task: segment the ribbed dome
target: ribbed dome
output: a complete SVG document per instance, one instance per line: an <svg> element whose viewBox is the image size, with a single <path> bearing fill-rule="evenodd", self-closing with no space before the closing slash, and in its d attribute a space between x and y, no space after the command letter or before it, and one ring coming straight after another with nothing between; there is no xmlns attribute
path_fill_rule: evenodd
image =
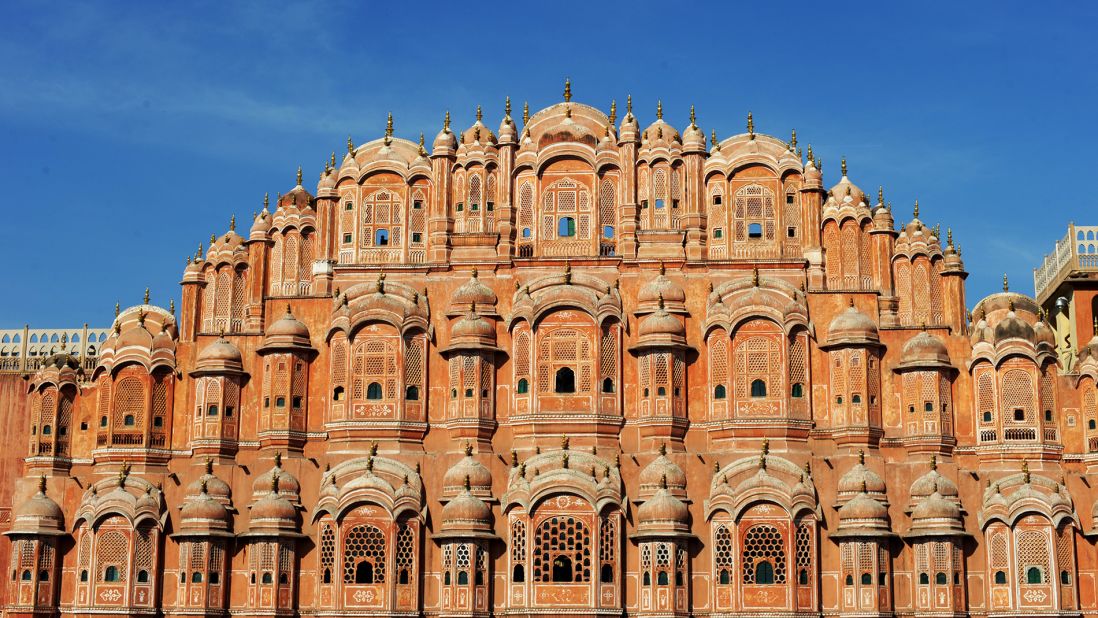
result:
<svg viewBox="0 0 1098 618"><path fill-rule="evenodd" d="M152 346L153 337L145 327L141 324L132 324L128 327L124 328L119 335L115 345L115 349L121 349L127 347L133 346L151 350Z"/></svg>
<svg viewBox="0 0 1098 618"><path fill-rule="evenodd" d="M871 521L883 523L887 521L888 513L887 508L874 498L863 492L858 494L839 509L838 514L840 525L847 523Z"/></svg>
<svg viewBox="0 0 1098 618"><path fill-rule="evenodd" d="M874 321L851 304L846 310L838 314L829 324L827 338L827 345L848 344L874 344L879 343L879 331Z"/></svg>
<svg viewBox="0 0 1098 618"><path fill-rule="evenodd" d="M663 336L676 337L685 337L685 327L681 321L673 315L667 312L661 305L656 311L642 319L639 328L639 337L646 337Z"/></svg>
<svg viewBox="0 0 1098 618"><path fill-rule="evenodd" d="M251 518L253 528L260 524L272 523L280 527L288 524L293 525L296 517L296 509L290 502L280 495L269 493L251 507Z"/></svg>
<svg viewBox="0 0 1098 618"><path fill-rule="evenodd" d="M198 365L207 364L214 364L242 366L242 355L238 348L228 340L223 337L219 338L204 348L199 355L197 362Z"/></svg>
<svg viewBox="0 0 1098 618"><path fill-rule="evenodd" d="M212 460L207 457L205 471L203 475L187 486L187 495L197 495L203 492L203 484L205 484L205 492L211 497L222 502L223 504L227 504L231 497L231 488L227 483L213 474L212 464Z"/></svg>
<svg viewBox="0 0 1098 618"><path fill-rule="evenodd" d="M923 331L914 336L903 346L900 367L941 367L950 366L950 361L948 351L943 342L929 332Z"/></svg>
<svg viewBox="0 0 1098 618"><path fill-rule="evenodd" d="M705 135L699 127L692 122L683 133L683 143L684 149L691 150L699 150L704 151L706 148L706 139Z"/></svg>
<svg viewBox="0 0 1098 618"><path fill-rule="evenodd" d="M261 495L269 492L274 478L277 474L278 480L279 494L290 494L296 497L300 494L300 485L297 479L291 474L282 469L281 465L282 457L281 453L275 453L274 467L257 477L253 483L253 495Z"/></svg>
<svg viewBox="0 0 1098 618"><path fill-rule="evenodd" d="M638 509L638 524L642 526L648 525L671 524L688 524L689 512L686 504L671 494L665 485L663 486L649 499L644 502Z"/></svg>
<svg viewBox="0 0 1098 618"><path fill-rule="evenodd" d="M29 499L18 503L15 507L12 516L13 520L12 531L33 533L38 531L59 532L64 531L64 513L58 504L46 495L46 480L44 476L39 481L38 492Z"/></svg>
<svg viewBox="0 0 1098 618"><path fill-rule="evenodd" d="M197 495L186 500L180 511L180 518L183 527L223 527L228 523L229 515L225 506L203 491Z"/></svg>
<svg viewBox="0 0 1098 618"><path fill-rule="evenodd" d="M1040 344L1045 344L1053 348L1056 346L1055 334L1049 326L1044 320L1040 320L1034 325L1035 343Z"/></svg>
<svg viewBox="0 0 1098 618"><path fill-rule="evenodd" d="M670 490L684 491L687 484L687 479L683 470L666 455L666 445L661 445L659 456L643 468L639 476L639 483L642 491L658 489L664 481Z"/></svg>
<svg viewBox="0 0 1098 618"><path fill-rule="evenodd" d="M678 131L660 117L645 129L646 143L652 146L654 142L681 143L681 137Z"/></svg>
<svg viewBox="0 0 1098 618"><path fill-rule="evenodd" d="M451 337L455 339L468 337L473 338L495 338L495 330L491 323L479 315L472 311L456 321L451 331Z"/></svg>
<svg viewBox="0 0 1098 618"><path fill-rule="evenodd" d="M874 494L882 494L886 493L886 487L883 479L864 464L864 455L859 452L859 462L841 477L837 486L837 491L840 496L853 494L864 490Z"/></svg>
<svg viewBox="0 0 1098 618"><path fill-rule="evenodd" d="M961 517L961 509L954 501L946 500L939 492L935 492L925 498L913 509L911 517L914 523L920 520L948 519L959 521Z"/></svg>
<svg viewBox="0 0 1098 618"><path fill-rule="evenodd" d="M451 299L451 303L457 306L459 310L463 310L474 304L482 308L491 308L496 304L497 298L494 292L488 287L479 281L478 276L478 271L474 268L469 279L460 286L454 293Z"/></svg>
<svg viewBox="0 0 1098 618"><path fill-rule="evenodd" d="M934 493L938 493L943 496L954 498L959 497L959 492L955 483L951 480L938 473L936 469L932 469L922 476L914 481L910 489L910 497L913 502L917 501Z"/></svg>
<svg viewBox="0 0 1098 618"><path fill-rule="evenodd" d="M442 531L467 530L490 530L492 519L491 508L482 500L474 495L466 488L452 500L445 505L442 510Z"/></svg>
<svg viewBox="0 0 1098 618"><path fill-rule="evenodd" d="M638 304L657 303L661 296L665 303L684 303L686 299L686 294L683 288L668 278L665 274L662 264L659 275L641 287L637 297Z"/></svg>
<svg viewBox="0 0 1098 618"><path fill-rule="evenodd" d="M267 328L266 333L269 336L280 336L310 338L310 334L307 326L293 315L289 304L287 304L286 311L281 318L274 322Z"/></svg>
<svg viewBox="0 0 1098 618"><path fill-rule="evenodd" d="M865 194L859 187L850 181L846 174L845 165L845 159L843 162L843 174L839 182L829 190L830 195L840 204L845 201L845 197L849 196L855 205L861 202L866 202Z"/></svg>
<svg viewBox="0 0 1098 618"><path fill-rule="evenodd" d="M249 236L250 239L260 239L265 237L271 226L271 219L269 214L266 209L265 209L256 216L250 229Z"/></svg>
<svg viewBox="0 0 1098 618"><path fill-rule="evenodd" d="M473 490L490 490L492 485L492 473L472 455L471 445L467 444L465 448L465 455L458 463L447 470L443 478L443 489L445 493L456 491L463 487L467 478Z"/></svg>

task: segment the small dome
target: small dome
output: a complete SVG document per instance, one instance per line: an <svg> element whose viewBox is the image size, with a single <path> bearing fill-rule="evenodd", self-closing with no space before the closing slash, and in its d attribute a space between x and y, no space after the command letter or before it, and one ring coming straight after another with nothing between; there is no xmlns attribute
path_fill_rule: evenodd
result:
<svg viewBox="0 0 1098 618"><path fill-rule="evenodd" d="M884 480L876 473L867 467L864 462L864 455L859 452L859 462L841 477L837 486L837 492L840 496L849 495L864 491L874 494L886 494L886 488Z"/></svg>
<svg viewBox="0 0 1098 618"><path fill-rule="evenodd" d="M654 145L654 142L681 143L681 137L678 131L662 119L662 111L659 111L657 120L652 123L645 129L646 145Z"/></svg>
<svg viewBox="0 0 1098 618"><path fill-rule="evenodd" d="M281 318L269 326L266 332L268 336L276 335L294 337L310 338L310 334L306 325L294 317L289 304L287 304L286 311Z"/></svg>
<svg viewBox="0 0 1098 618"><path fill-rule="evenodd" d="M38 492L30 498L19 503L14 509L12 516L13 524L11 530L19 532L28 532L47 531L56 532L63 531L64 513L56 502L46 495L46 479L43 475L39 482Z"/></svg>
<svg viewBox="0 0 1098 618"><path fill-rule="evenodd" d="M296 498L300 493L300 485L297 479L291 474L282 469L281 465L282 461L282 457L281 453L275 453L274 467L257 477L253 483L253 495L259 495L268 493L272 485L274 476L278 477L279 494L283 495L291 495Z"/></svg>
<svg viewBox="0 0 1098 618"><path fill-rule="evenodd" d="M932 469L922 476L914 481L910 489L910 496L913 503L934 493L938 493L943 496L953 498L957 498L959 494L956 484L951 480L938 473L936 469Z"/></svg>
<svg viewBox="0 0 1098 618"><path fill-rule="evenodd" d="M682 322L673 315L669 313L661 306L658 310L642 319L639 328L639 337L655 337L660 336L679 337L677 338L685 337L685 328Z"/></svg>
<svg viewBox="0 0 1098 618"><path fill-rule="evenodd" d="M466 488L456 497L445 505L442 510L442 527L443 531L456 530L481 530L490 529L492 518L491 508L482 500L474 495Z"/></svg>
<svg viewBox="0 0 1098 618"><path fill-rule="evenodd" d="M1037 322L1034 326L1035 340L1036 344L1045 344L1053 348L1056 346L1055 334L1046 322L1042 319Z"/></svg>
<svg viewBox="0 0 1098 618"><path fill-rule="evenodd" d="M490 492L492 484L492 476L488 468L473 457L471 445L466 444L465 456L458 463L447 470L443 479L443 488L444 492L458 491L464 484L467 478L473 491L486 490Z"/></svg>
<svg viewBox="0 0 1098 618"><path fill-rule="evenodd" d="M913 509L911 517L914 523L920 520L927 520L946 519L959 521L961 518L961 509L954 501L946 500L939 492L935 492L924 499Z"/></svg>
<svg viewBox="0 0 1098 618"><path fill-rule="evenodd" d="M434 152L445 151L453 151L457 149L457 136L449 129L450 121L450 113L446 112L443 129L438 133L433 142L432 148Z"/></svg>
<svg viewBox="0 0 1098 618"><path fill-rule="evenodd" d="M652 526L662 524L688 524L689 512L686 504L670 493L666 486L663 486L649 499L644 502L638 509L638 525L643 526Z"/></svg>
<svg viewBox="0 0 1098 618"><path fill-rule="evenodd" d="M227 524L229 515L225 506L203 491L196 496L186 500L180 511L180 518L183 527L221 525Z"/></svg>
<svg viewBox="0 0 1098 618"><path fill-rule="evenodd" d="M1018 338L1033 342L1035 338L1035 332L1033 327L1029 323L1017 316L1015 312L1011 310L1004 319L998 322L994 328L994 340L996 344L1008 339Z"/></svg>
<svg viewBox="0 0 1098 618"><path fill-rule="evenodd" d="M255 218L249 232L249 238L253 240L264 239L271 226L271 218L265 207Z"/></svg>
<svg viewBox="0 0 1098 618"><path fill-rule="evenodd" d="M131 324L122 329L114 347L119 350L132 346L151 350L153 337L143 324Z"/></svg>
<svg viewBox="0 0 1098 618"><path fill-rule="evenodd" d="M151 350L154 352L158 350L166 350L174 353L175 347L175 343L168 329L168 323L166 322L161 325L159 333L152 338Z"/></svg>
<svg viewBox="0 0 1098 618"><path fill-rule="evenodd" d="M494 307L497 301L497 297L491 289L479 281L476 268L474 268L469 279L455 291L450 302L459 310L466 310L474 304L482 308L489 308Z"/></svg>
<svg viewBox="0 0 1098 618"><path fill-rule="evenodd" d="M868 204L864 192L856 185L850 181L846 174L845 158L842 164L842 176L839 182L829 190L830 195L840 204L846 201L848 196L854 205L863 202Z"/></svg>
<svg viewBox="0 0 1098 618"><path fill-rule="evenodd" d="M242 355L238 348L228 340L223 337L220 337L209 345L205 347L199 355L197 362L200 365L204 363L215 363L229 365L241 365L242 361Z"/></svg>
<svg viewBox="0 0 1098 618"><path fill-rule="evenodd" d="M686 491L687 479L683 470L666 455L666 446L661 444L660 455L646 466L640 473L639 482L641 490L654 490L660 487L662 483L666 482L668 489L674 491Z"/></svg>
<svg viewBox="0 0 1098 618"><path fill-rule="evenodd" d="M200 495L203 491L203 483L205 486L205 493L226 505L231 498L231 488L227 483L213 474L212 460L207 457L206 464L205 473L193 482L189 484L186 491L187 495Z"/></svg>
<svg viewBox="0 0 1098 618"><path fill-rule="evenodd" d="M706 147L706 136L698 126L692 121L691 123L683 133L683 143L684 149L695 151L705 151Z"/></svg>
<svg viewBox="0 0 1098 618"><path fill-rule="evenodd" d="M471 312L457 320L451 330L451 338L455 339L468 337L481 339L482 338L495 338L495 330L491 323L476 313Z"/></svg>
<svg viewBox="0 0 1098 618"><path fill-rule="evenodd" d="M858 494L839 509L838 516L841 527L843 523L863 522L882 523L887 522L888 514L887 508L874 498L863 492Z"/></svg>
<svg viewBox="0 0 1098 618"><path fill-rule="evenodd" d="M684 303L686 299L686 294L683 288L665 275L664 269L661 264L659 275L641 287L637 297L638 304L656 304L661 297L664 302L669 304Z"/></svg>
<svg viewBox="0 0 1098 618"><path fill-rule="evenodd" d="M904 345L901 357L900 367L942 367L951 366L948 351L943 342L929 332L923 331L914 336Z"/></svg>
<svg viewBox="0 0 1098 618"><path fill-rule="evenodd" d="M851 305L844 311L838 314L829 324L827 336L827 345L849 344L860 345L880 343L878 329L874 321L856 308L851 299Z"/></svg>
<svg viewBox="0 0 1098 618"><path fill-rule="evenodd" d="M251 518L253 527L260 525L272 523L280 527L288 524L292 525L295 521L297 512L293 505L281 495L275 495L268 491L268 494L256 502L251 509Z"/></svg>
<svg viewBox="0 0 1098 618"><path fill-rule="evenodd" d="M804 175L806 186L814 186L818 187L822 186L822 174L815 165L814 160L810 158L807 163L804 169Z"/></svg>
<svg viewBox="0 0 1098 618"><path fill-rule="evenodd" d="M323 190L328 189L334 189L336 185L336 175L333 170L326 170L321 176L318 185L318 193Z"/></svg>

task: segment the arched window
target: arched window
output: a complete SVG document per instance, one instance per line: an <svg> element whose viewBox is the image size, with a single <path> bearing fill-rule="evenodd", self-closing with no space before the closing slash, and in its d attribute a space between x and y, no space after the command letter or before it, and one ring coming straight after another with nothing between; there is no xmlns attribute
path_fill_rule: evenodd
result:
<svg viewBox="0 0 1098 618"><path fill-rule="evenodd" d="M415 401L419 399L419 390L418 386L411 385L406 388L406 399L411 401Z"/></svg>
<svg viewBox="0 0 1098 618"><path fill-rule="evenodd" d="M945 572L938 572L935 577L935 583L939 585L943 585L948 583L948 578Z"/></svg>
<svg viewBox="0 0 1098 618"><path fill-rule="evenodd" d="M382 399L382 387L380 383L376 382L370 382L367 388L367 392L366 399L371 400L378 400Z"/></svg>
<svg viewBox="0 0 1098 618"><path fill-rule="evenodd" d="M1065 570L1061 570L1060 576L1061 584L1066 586L1071 584L1071 577L1069 571Z"/></svg>
<svg viewBox="0 0 1098 618"><path fill-rule="evenodd" d="M388 246L389 242L389 234L388 229L380 228L375 231L375 246Z"/></svg>
<svg viewBox="0 0 1098 618"><path fill-rule="evenodd" d="M591 581L592 573L591 536L585 523L577 518L566 516L553 516L540 523L534 536L533 553L533 581L547 583L552 582L583 583Z"/></svg>
<svg viewBox="0 0 1098 618"><path fill-rule="evenodd" d="M322 579L323 583L328 584L332 583L332 577L331 568L325 568L323 573L323 577Z"/></svg>
<svg viewBox="0 0 1098 618"><path fill-rule="evenodd" d="M372 563L363 560L356 565L354 583L359 584L370 584L374 583L374 571Z"/></svg>
<svg viewBox="0 0 1098 618"><path fill-rule="evenodd" d="M261 583L264 584L273 584L273 574L270 572L264 572L262 576Z"/></svg>
<svg viewBox="0 0 1098 618"><path fill-rule="evenodd" d="M868 572L863 572L860 579L862 585L872 585L872 575Z"/></svg>
<svg viewBox="0 0 1098 618"><path fill-rule="evenodd" d="M139 570L137 577L137 583L147 583L149 580L149 572L146 570Z"/></svg>
<svg viewBox="0 0 1098 618"><path fill-rule="evenodd" d="M104 574L103 581L108 582L115 582L119 581L118 567L114 566L108 566L105 570Z"/></svg>
<svg viewBox="0 0 1098 618"><path fill-rule="evenodd" d="M719 583L724 584L730 584L730 571L727 569L721 569L719 576Z"/></svg>
<svg viewBox="0 0 1098 618"><path fill-rule="evenodd" d="M649 572L645 571L643 574L643 585L646 586L650 586L651 584L651 575Z"/></svg>
<svg viewBox="0 0 1098 618"><path fill-rule="evenodd" d="M743 583L764 585L785 583L785 551L781 532L773 526L767 525L755 525L748 530L744 537L742 552L743 576Z"/></svg>
<svg viewBox="0 0 1098 618"><path fill-rule="evenodd" d="M606 377L608 378L604 378L602 385L602 393L614 393L614 384L612 378Z"/></svg>
<svg viewBox="0 0 1098 618"><path fill-rule="evenodd" d="M924 572L919 574L919 584L923 585L927 585L930 583L929 574Z"/></svg>
<svg viewBox="0 0 1098 618"><path fill-rule="evenodd" d="M669 585L669 580L668 574L666 571L660 570L657 576L657 585Z"/></svg>
<svg viewBox="0 0 1098 618"><path fill-rule="evenodd" d="M799 383L794 383L791 388L791 397L796 398L803 398L803 384Z"/></svg>
<svg viewBox="0 0 1098 618"><path fill-rule="evenodd" d="M31 581L32 577L32 574L30 570L25 569L22 573L21 578L22 581Z"/></svg>
<svg viewBox="0 0 1098 618"><path fill-rule="evenodd" d="M767 393L766 381L759 379L757 379L751 382L751 397L766 397Z"/></svg>
<svg viewBox="0 0 1098 618"><path fill-rule="evenodd" d="M1027 568L1026 572L1026 584L1039 584L1043 583L1043 574L1040 568L1035 566Z"/></svg>
<svg viewBox="0 0 1098 618"><path fill-rule="evenodd" d="M134 415L128 415L130 414L124 416L124 426L131 427L136 425L136 421Z"/></svg>
<svg viewBox="0 0 1098 618"><path fill-rule="evenodd" d="M995 572L994 577L994 582L997 584L1006 584L1007 582L1006 573L1001 570Z"/></svg>
<svg viewBox="0 0 1098 618"><path fill-rule="evenodd" d="M807 585L809 582L809 577L808 570L804 568L800 568L798 575L798 585Z"/></svg>
<svg viewBox="0 0 1098 618"><path fill-rule="evenodd" d="M767 561L761 561L755 565L755 572L756 584L765 585L774 584L774 567Z"/></svg>
<svg viewBox="0 0 1098 618"><path fill-rule="evenodd" d="M517 384L516 391L519 394L524 394L528 393L529 389L529 384L527 378L520 378Z"/></svg>
<svg viewBox="0 0 1098 618"><path fill-rule="evenodd" d="M88 582L89 578L89 574L88 570L85 569L80 571L80 582Z"/></svg>
<svg viewBox="0 0 1098 618"><path fill-rule="evenodd" d="M714 389L714 399L726 399L726 387L722 384L718 384Z"/></svg>
<svg viewBox="0 0 1098 618"><path fill-rule="evenodd" d="M751 239L758 239L762 238L762 228L761 224L757 223L752 223L748 225L748 237Z"/></svg>
<svg viewBox="0 0 1098 618"><path fill-rule="evenodd" d="M603 564L600 571L600 582L605 583L613 583L613 569L612 565L608 564Z"/></svg>
<svg viewBox="0 0 1098 618"><path fill-rule="evenodd" d="M202 581L202 573L198 571L196 571L192 573L191 583L201 583Z"/></svg>
<svg viewBox="0 0 1098 618"><path fill-rule="evenodd" d="M854 584L853 578L851 574L847 574L844 581L845 585L850 586Z"/></svg>
<svg viewBox="0 0 1098 618"><path fill-rule="evenodd" d="M552 574L551 581L555 583L569 583L573 581L574 572L572 562L570 558L566 556L557 556L552 563Z"/></svg>
<svg viewBox="0 0 1098 618"><path fill-rule="evenodd" d="M516 564L513 568L512 577L512 583L521 583L525 581L524 565L520 564Z"/></svg>
<svg viewBox="0 0 1098 618"><path fill-rule="evenodd" d="M554 392L559 393L572 393L576 392L575 383L575 374L574 370L568 367L562 367L555 372Z"/></svg>
<svg viewBox="0 0 1098 618"><path fill-rule="evenodd" d="M459 570L457 576L457 585L468 585L468 572L464 570Z"/></svg>
<svg viewBox="0 0 1098 618"><path fill-rule="evenodd" d="M341 386L336 386L333 391L333 401L342 401L344 397L345 389Z"/></svg>

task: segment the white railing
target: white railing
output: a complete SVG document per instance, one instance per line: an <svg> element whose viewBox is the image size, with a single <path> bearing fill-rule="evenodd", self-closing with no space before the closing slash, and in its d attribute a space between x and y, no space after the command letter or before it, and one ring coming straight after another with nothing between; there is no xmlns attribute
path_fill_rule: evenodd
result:
<svg viewBox="0 0 1098 618"><path fill-rule="evenodd" d="M29 372L37 370L45 358L56 353L66 352L84 360L97 358L99 349L110 333L110 329L101 329L84 327L69 329L33 329L26 327L19 329L0 329L0 371L10 371Z"/></svg>
<svg viewBox="0 0 1098 618"><path fill-rule="evenodd" d="M1069 223L1067 234L1056 242L1053 252L1045 257L1040 267L1034 269L1034 287L1036 296L1040 299L1045 293L1052 290L1068 272L1093 270L1098 271L1098 226L1077 226Z"/></svg>

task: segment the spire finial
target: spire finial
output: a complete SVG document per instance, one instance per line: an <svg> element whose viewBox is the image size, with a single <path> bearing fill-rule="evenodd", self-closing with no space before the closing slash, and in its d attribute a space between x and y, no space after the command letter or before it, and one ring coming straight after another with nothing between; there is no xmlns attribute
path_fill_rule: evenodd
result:
<svg viewBox="0 0 1098 618"><path fill-rule="evenodd" d="M659 271L659 275L661 276L665 275L666 270L665 269L665 265L663 261L661 259L660 264Z"/></svg>
<svg viewBox="0 0 1098 618"><path fill-rule="evenodd" d="M878 196L877 194L878 202L877 200L878 205L883 205L884 202L883 197L883 185L879 185L878 190Z"/></svg>
<svg viewBox="0 0 1098 618"><path fill-rule="evenodd" d="M563 435L561 441L561 449L565 451L569 450L570 444L570 439L568 435Z"/></svg>
<svg viewBox="0 0 1098 618"><path fill-rule="evenodd" d="M665 456L667 453L667 446L666 442L661 442L659 449L659 452L661 456Z"/></svg>
<svg viewBox="0 0 1098 618"><path fill-rule="evenodd" d="M814 166L815 164L815 160L812 145L810 144L808 145L807 154L807 160L813 164Z"/></svg>
<svg viewBox="0 0 1098 618"><path fill-rule="evenodd" d="M868 493L867 484L866 480L864 478L861 483L861 492L862 494L866 494Z"/></svg>
<svg viewBox="0 0 1098 618"><path fill-rule="evenodd" d="M747 118L747 129L750 139L754 139L755 135L754 131L755 127L754 125L753 114L749 110Z"/></svg>
<svg viewBox="0 0 1098 618"><path fill-rule="evenodd" d="M612 125L616 124L617 117L617 113L616 100L612 100L610 108L609 120Z"/></svg>
<svg viewBox="0 0 1098 618"><path fill-rule="evenodd" d="M471 442L467 441L466 442L464 446L464 454L467 456L471 456L473 451L473 447Z"/></svg>
<svg viewBox="0 0 1098 618"><path fill-rule="evenodd" d="M715 149L719 149L716 132L715 129L711 131L711 144L714 150Z"/></svg>
<svg viewBox="0 0 1098 618"><path fill-rule="evenodd" d="M229 226L229 230L231 231L235 231L236 223L236 218L234 213L231 217Z"/></svg>
<svg viewBox="0 0 1098 618"><path fill-rule="evenodd" d="M570 456L568 452L563 452L561 456L562 468L567 469L569 468Z"/></svg>
<svg viewBox="0 0 1098 618"><path fill-rule="evenodd" d="M529 106L528 102L524 102L523 113L523 121L524 127L528 124L530 116L529 111Z"/></svg>
<svg viewBox="0 0 1098 618"><path fill-rule="evenodd" d="M393 134L393 117L390 111L387 115L387 120L385 134L385 138L391 138Z"/></svg>
<svg viewBox="0 0 1098 618"><path fill-rule="evenodd" d="M426 156L427 152L425 148L425 140L424 133L421 132L419 137L418 150L420 156Z"/></svg>
<svg viewBox="0 0 1098 618"><path fill-rule="evenodd" d="M170 299L169 306L169 312L174 316L175 312L175 308L174 299ZM164 325L166 329L167 324L165 323Z"/></svg>
<svg viewBox="0 0 1098 618"><path fill-rule="evenodd" d="M1025 484L1029 484L1031 480L1031 477L1027 460L1023 460L1022 467L1023 481Z"/></svg>
<svg viewBox="0 0 1098 618"><path fill-rule="evenodd" d="M572 97L571 84L570 78L566 78L564 88L563 96L565 102L570 102Z"/></svg>
<svg viewBox="0 0 1098 618"><path fill-rule="evenodd" d="M40 476L38 486L39 493L44 495L46 492L47 482L47 478L45 474Z"/></svg>
<svg viewBox="0 0 1098 618"><path fill-rule="evenodd" d="M279 474L272 474L270 489L271 494L279 494Z"/></svg>
<svg viewBox="0 0 1098 618"><path fill-rule="evenodd" d="M120 314L120 303L116 301L115 308L115 318L117 318Z"/></svg>
<svg viewBox="0 0 1098 618"><path fill-rule="evenodd" d="M845 156L841 158L841 175L844 177L848 176L847 175L847 163L845 157Z"/></svg>
<svg viewBox="0 0 1098 618"><path fill-rule="evenodd" d="M953 241L952 232L951 228L947 228L947 247L952 247L953 245Z"/></svg>
<svg viewBox="0 0 1098 618"><path fill-rule="evenodd" d="M865 461L865 453L863 449L859 449L858 454L858 464L860 465L864 465Z"/></svg>
<svg viewBox="0 0 1098 618"><path fill-rule="evenodd" d="M263 203L264 207L263 208L264 211L267 211L269 206L269 193L265 193Z"/></svg>
<svg viewBox="0 0 1098 618"><path fill-rule="evenodd" d="M336 163L335 153L333 150L330 157L329 166L331 169L335 169Z"/></svg>
<svg viewBox="0 0 1098 618"><path fill-rule="evenodd" d="M476 108L476 121L481 123L482 119L482 110L481 105L478 104Z"/></svg>
<svg viewBox="0 0 1098 618"><path fill-rule="evenodd" d="M1002 286L1003 292L1009 292L1009 284L1008 277L1006 273L1004 273L1003 276L1002 282Z"/></svg>
<svg viewBox="0 0 1098 618"><path fill-rule="evenodd" d="M930 458L930 469L936 471L937 469L937 456L932 454Z"/></svg>
<svg viewBox="0 0 1098 618"><path fill-rule="evenodd" d="M916 198L914 205L913 213L916 220L919 216L919 204L917 199Z"/></svg>
<svg viewBox="0 0 1098 618"><path fill-rule="evenodd" d="M631 116L632 114L632 98L631 94L627 94L627 116Z"/></svg>
<svg viewBox="0 0 1098 618"><path fill-rule="evenodd" d="M353 155L354 151L354 145L353 140L351 136L348 136L347 141L347 149L349 154Z"/></svg>
<svg viewBox="0 0 1098 618"><path fill-rule="evenodd" d="M753 287L759 287L759 271L757 266L753 268L752 277L752 283Z"/></svg>
<svg viewBox="0 0 1098 618"><path fill-rule="evenodd" d="M297 169L296 178L296 185L300 186L301 184L302 186L302 166L299 165Z"/></svg>
<svg viewBox="0 0 1098 618"><path fill-rule="evenodd" d="M661 119L663 118L663 114L662 101L658 99L657 106L657 119Z"/></svg>
<svg viewBox="0 0 1098 618"><path fill-rule="evenodd" d="M696 127L696 123L695 106L691 103L690 112L690 127Z"/></svg>
<svg viewBox="0 0 1098 618"><path fill-rule="evenodd" d="M282 460L282 451L276 451L274 458L274 467L281 468Z"/></svg>
<svg viewBox="0 0 1098 618"><path fill-rule="evenodd" d="M660 488L665 490L668 489L668 483L666 474L662 474L661 477L660 484Z"/></svg>
<svg viewBox="0 0 1098 618"><path fill-rule="evenodd" d="M204 479L200 479L200 495L205 494L207 494L207 480L203 478Z"/></svg>
<svg viewBox="0 0 1098 618"><path fill-rule="evenodd" d="M143 302L144 304L148 305L150 301L150 290L147 286L144 291Z"/></svg>
<svg viewBox="0 0 1098 618"><path fill-rule="evenodd" d="M470 475L466 474L464 478L463 486L465 491L469 491L471 490L471 486Z"/></svg>
<svg viewBox="0 0 1098 618"><path fill-rule="evenodd" d="M505 116L509 118L511 115L512 108L511 107L511 100L509 96L505 96Z"/></svg>
<svg viewBox="0 0 1098 618"><path fill-rule="evenodd" d="M450 114L449 110L446 110L444 118L444 125L443 130L446 134L450 132Z"/></svg>
<svg viewBox="0 0 1098 618"><path fill-rule="evenodd" d="M658 295L658 309L663 310L665 307L665 303L662 292L661 291Z"/></svg>
<svg viewBox="0 0 1098 618"><path fill-rule="evenodd" d="M795 151L797 148L797 133L795 128L791 130L790 151Z"/></svg>

